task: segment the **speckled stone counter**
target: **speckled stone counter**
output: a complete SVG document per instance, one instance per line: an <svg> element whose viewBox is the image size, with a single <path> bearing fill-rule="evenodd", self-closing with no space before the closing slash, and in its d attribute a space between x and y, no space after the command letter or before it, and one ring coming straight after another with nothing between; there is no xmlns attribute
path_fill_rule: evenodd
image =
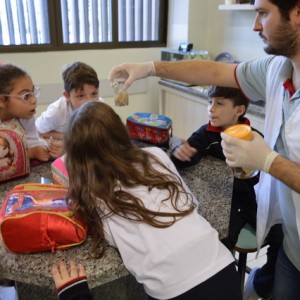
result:
<svg viewBox="0 0 300 300"><path fill-rule="evenodd" d="M48 253L26 254L18 255L8 252L0 245L0 278L12 279L16 281L19 296L19 300L44 300L57 299L54 285L51 274L51 267L54 262L62 261L68 261L71 259L82 262L86 268L88 274L90 274L88 281L93 293L95 299L115 300L116 299L147 299L143 289L128 272L124 266L118 252L111 246L101 259L93 259L90 255L90 251L91 243L89 239L83 245L75 247L65 251L57 251L54 253L46 252ZM41 177L51 179L51 175L50 162L33 167L31 170L30 176L22 179L9 182L0 185L0 203L2 203L8 191L16 185L22 183L41 182Z"/></svg>
<svg viewBox="0 0 300 300"><path fill-rule="evenodd" d="M65 251L57 251L53 253L24 254L18 255L8 252L0 245L0 278L15 279L19 295L19 300L46 300L56 299L56 295L53 281L51 275L51 267L53 263L61 260L68 261L72 258L76 261L81 261L85 266L89 275L88 281L93 293L94 299L117 300L129 300L136 299L140 300L147 299L142 287L128 272L124 266L118 252L114 248L110 247L102 259L94 259L90 257L90 247L91 243L89 238L84 244ZM199 201L199 211L218 231L221 238L226 236L229 222L229 217L233 177L230 169L225 162L208 157L201 160L198 165L180 173L188 185ZM20 183L31 182L41 182L41 177L51 178L50 164L46 163L32 168L30 176L25 178L0 185L0 203L2 203L8 191L14 186Z"/></svg>
<svg viewBox="0 0 300 300"><path fill-rule="evenodd" d="M204 218L208 220L213 227L218 231L220 240L221 239L225 238L228 234L230 212L233 182L233 174L231 168L227 165L225 161L209 156L203 157L197 165L178 171L192 192L199 202L198 211ZM174 136L170 140L170 145L169 152L182 142L178 137Z"/></svg>
<svg viewBox="0 0 300 300"><path fill-rule="evenodd" d="M231 202L233 179L232 171L224 161L211 157L203 157L198 164L187 169L179 171L181 175L199 202L198 211L204 218L208 220L213 227L219 232L219 239L225 238L228 234L229 220L231 206Z"/></svg>

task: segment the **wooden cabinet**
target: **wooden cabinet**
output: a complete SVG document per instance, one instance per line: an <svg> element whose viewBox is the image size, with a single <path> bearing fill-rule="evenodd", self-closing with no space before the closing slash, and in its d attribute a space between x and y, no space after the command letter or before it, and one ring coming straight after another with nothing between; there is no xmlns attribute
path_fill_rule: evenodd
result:
<svg viewBox="0 0 300 300"><path fill-rule="evenodd" d="M171 118L173 122L173 134L181 138L187 138L196 130L203 124L208 122L208 116L207 109L208 99L204 96L202 97L191 95L187 93L179 91L175 89L160 85L159 87L160 91L159 104L159 113L167 116Z"/></svg>

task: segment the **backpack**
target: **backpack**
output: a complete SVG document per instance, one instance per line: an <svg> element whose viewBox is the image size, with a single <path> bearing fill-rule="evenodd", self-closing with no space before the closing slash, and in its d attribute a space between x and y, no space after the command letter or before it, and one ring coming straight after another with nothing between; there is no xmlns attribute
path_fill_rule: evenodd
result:
<svg viewBox="0 0 300 300"><path fill-rule="evenodd" d="M44 184L33 184L28 183L15 186L7 195L0 210L0 230L2 238L2 243L7 250L16 253L24 253L50 251L53 252L58 249L66 249L84 242L87 234L87 227L82 220L78 219L70 209L66 200L67 189L60 185Z"/></svg>
<svg viewBox="0 0 300 300"><path fill-rule="evenodd" d="M7 122L0 122L0 183L6 182L12 180L23 177L28 176L30 172L30 163L29 158L27 152L27 145L25 133L23 128L20 123L16 118Z"/></svg>
<svg viewBox="0 0 300 300"><path fill-rule="evenodd" d="M162 115L149 113L145 112L136 112L128 117L126 121L126 125L129 135L132 140L136 140L145 142L160 147L169 149L169 141L172 136L172 120L166 116Z"/></svg>
<svg viewBox="0 0 300 300"><path fill-rule="evenodd" d="M52 178L54 183L66 187L70 186L69 185L69 178L67 170L65 164L65 155L55 159L52 163L51 166Z"/></svg>

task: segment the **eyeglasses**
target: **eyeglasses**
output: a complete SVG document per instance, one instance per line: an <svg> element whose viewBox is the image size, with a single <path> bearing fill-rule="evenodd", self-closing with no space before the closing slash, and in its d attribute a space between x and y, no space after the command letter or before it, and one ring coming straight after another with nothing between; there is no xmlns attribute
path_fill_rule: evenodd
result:
<svg viewBox="0 0 300 300"><path fill-rule="evenodd" d="M27 92L20 95L1 94L0 95L0 96L13 97L17 98L21 100L25 103L27 103L33 98L38 98L40 94L40 88L35 86L33 92Z"/></svg>

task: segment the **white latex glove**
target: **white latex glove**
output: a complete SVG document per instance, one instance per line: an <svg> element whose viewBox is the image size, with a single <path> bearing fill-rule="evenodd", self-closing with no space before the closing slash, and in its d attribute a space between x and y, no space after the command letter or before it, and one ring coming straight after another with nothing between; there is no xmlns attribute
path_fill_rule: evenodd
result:
<svg viewBox="0 0 300 300"><path fill-rule="evenodd" d="M261 170L268 173L271 165L273 161L278 154L269 147L260 134L253 132L253 141L248 141L242 140L228 135L222 132L221 134L222 140L221 144L223 148L223 152L226 158L227 164L231 167L237 167L248 168L254 170Z"/></svg>
<svg viewBox="0 0 300 300"><path fill-rule="evenodd" d="M109 75L109 79L112 83L115 80L120 79L124 79L126 80L123 86L123 89L127 90L130 85L136 80L148 77L149 76L155 76L155 69L154 64L151 60L151 62L130 64L126 63L125 63L115 67L111 70Z"/></svg>
<svg viewBox="0 0 300 300"><path fill-rule="evenodd" d="M176 148L173 153L173 156L182 161L190 161L192 156L194 156L197 151L195 148L191 147L187 141L184 141L182 144L177 147Z"/></svg>

